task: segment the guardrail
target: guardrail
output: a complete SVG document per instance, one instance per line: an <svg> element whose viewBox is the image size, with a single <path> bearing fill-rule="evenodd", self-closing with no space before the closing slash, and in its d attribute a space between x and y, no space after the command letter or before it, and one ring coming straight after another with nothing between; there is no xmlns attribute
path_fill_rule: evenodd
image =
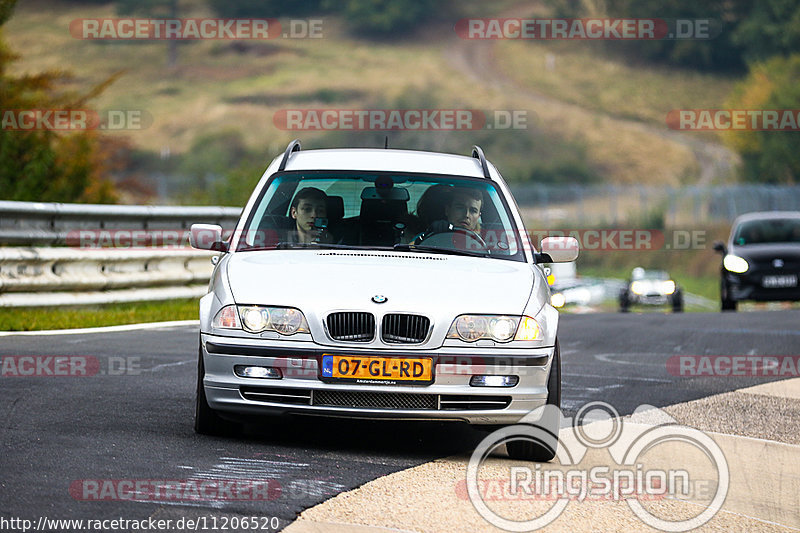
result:
<svg viewBox="0 0 800 533"><path fill-rule="evenodd" d="M68 239L82 230L91 231L101 230L142 231L154 233L161 231L188 231L192 223L220 224L224 229L233 229L241 212L241 208L207 206L190 207L176 206L138 206L0 201L0 244L48 246L68 244Z"/></svg>
<svg viewBox="0 0 800 533"><path fill-rule="evenodd" d="M24 246L0 247L0 307L79 305L198 297L204 294L213 268L211 260L215 253L188 248L188 231L192 223L216 223L230 230L234 228L241 210L237 208L213 207L133 206L72 204L0 201L0 244ZM141 242L163 242L166 236L169 247L140 247ZM129 247L109 248L103 244L119 244L120 235Z"/></svg>
<svg viewBox="0 0 800 533"><path fill-rule="evenodd" d="M166 299L181 297L195 297L204 294L213 268L211 260L214 253L189 249L97 250L77 250L69 248L0 248L0 306L13 307L21 306L87 304Z"/></svg>

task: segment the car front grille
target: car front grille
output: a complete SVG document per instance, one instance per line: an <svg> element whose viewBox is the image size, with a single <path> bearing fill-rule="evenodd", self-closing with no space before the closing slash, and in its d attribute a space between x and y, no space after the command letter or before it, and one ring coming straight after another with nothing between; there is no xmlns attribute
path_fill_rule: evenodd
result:
<svg viewBox="0 0 800 533"><path fill-rule="evenodd" d="M427 317L418 315L398 314L388 314L383 317L382 324L382 332L381 336L384 342L391 343L421 343L426 339L430 325L430 321Z"/></svg>
<svg viewBox="0 0 800 533"><path fill-rule="evenodd" d="M326 391L315 391L312 405L359 408L413 410L417 409L432 410L437 408L437 395L427 394L390 393L346 391Z"/></svg>
<svg viewBox="0 0 800 533"><path fill-rule="evenodd" d="M363 312L336 312L327 316L327 326L329 334L331 338L338 341L359 342L369 342L373 340L375 335L375 318L371 313Z"/></svg>
<svg viewBox="0 0 800 533"><path fill-rule="evenodd" d="M248 400L273 404L318 406L327 407L358 408L393 410L498 410L507 408L511 402L511 396L460 395L413 393L402 393L338 390L315 390L298 388L241 386L240 391L242 397Z"/></svg>

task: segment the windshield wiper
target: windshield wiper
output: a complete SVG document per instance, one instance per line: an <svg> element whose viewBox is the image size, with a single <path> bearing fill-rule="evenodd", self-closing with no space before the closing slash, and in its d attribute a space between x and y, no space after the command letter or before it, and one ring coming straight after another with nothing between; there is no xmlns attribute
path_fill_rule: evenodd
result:
<svg viewBox="0 0 800 533"><path fill-rule="evenodd" d="M432 246L405 244L406 243L398 243L393 246L393 250L404 251L409 251L413 252L416 251L465 256L486 258L490 256L488 249L486 253L463 250L436 247Z"/></svg>

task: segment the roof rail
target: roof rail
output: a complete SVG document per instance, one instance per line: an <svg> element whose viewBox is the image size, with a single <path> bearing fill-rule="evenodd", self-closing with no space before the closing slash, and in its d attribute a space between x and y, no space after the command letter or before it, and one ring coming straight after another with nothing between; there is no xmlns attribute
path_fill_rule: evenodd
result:
<svg viewBox="0 0 800 533"><path fill-rule="evenodd" d="M483 150L479 146L475 145L472 151L472 157L479 160L485 178L489 179L491 178L486 159Z"/></svg>
<svg viewBox="0 0 800 533"><path fill-rule="evenodd" d="M278 168L278 171L284 171L291 153L295 152L300 151L301 147L300 139L295 139L289 143L285 151L281 162Z"/></svg>

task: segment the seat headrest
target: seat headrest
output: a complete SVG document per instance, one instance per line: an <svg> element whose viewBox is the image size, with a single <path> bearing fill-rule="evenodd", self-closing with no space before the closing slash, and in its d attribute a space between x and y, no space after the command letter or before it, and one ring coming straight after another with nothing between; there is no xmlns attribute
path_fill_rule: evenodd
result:
<svg viewBox="0 0 800 533"><path fill-rule="evenodd" d="M327 217L331 220L341 220L344 216L344 204L343 197L339 196L328 196L326 201Z"/></svg>

